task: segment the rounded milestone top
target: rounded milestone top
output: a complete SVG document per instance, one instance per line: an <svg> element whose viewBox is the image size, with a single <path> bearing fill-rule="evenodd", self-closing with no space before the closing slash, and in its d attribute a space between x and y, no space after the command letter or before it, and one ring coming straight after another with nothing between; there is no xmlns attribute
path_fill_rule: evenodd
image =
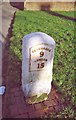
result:
<svg viewBox="0 0 76 120"><path fill-rule="evenodd" d="M23 42L27 44L30 43L30 44L37 43L38 45L38 41L40 43L52 44L54 47L54 49L56 45L54 39L50 36L45 33L41 32L33 32L29 34L28 34L23 37Z"/></svg>

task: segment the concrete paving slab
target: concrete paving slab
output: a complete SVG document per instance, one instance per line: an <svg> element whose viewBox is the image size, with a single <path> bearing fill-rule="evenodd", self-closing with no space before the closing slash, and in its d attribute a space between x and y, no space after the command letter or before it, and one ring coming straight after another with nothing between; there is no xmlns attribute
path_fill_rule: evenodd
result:
<svg viewBox="0 0 76 120"><path fill-rule="evenodd" d="M10 4L11 3L5 2L3 2L2 5L2 34L4 37L5 39L8 33L8 29L10 26L11 21L13 17L14 13L17 9L12 7Z"/></svg>

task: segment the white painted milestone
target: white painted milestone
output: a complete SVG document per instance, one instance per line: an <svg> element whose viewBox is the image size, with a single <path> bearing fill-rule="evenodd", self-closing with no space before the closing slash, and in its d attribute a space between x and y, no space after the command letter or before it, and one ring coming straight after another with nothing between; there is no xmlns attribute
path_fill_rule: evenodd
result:
<svg viewBox="0 0 76 120"><path fill-rule="evenodd" d="M51 90L52 74L53 62L54 56L55 42L53 38L46 34L41 32L33 32L35 33L31 33L25 36L24 37L22 41L23 42L22 45L22 88L26 98L30 97L37 96L38 99L42 94L47 94L47 95L49 94Z"/></svg>

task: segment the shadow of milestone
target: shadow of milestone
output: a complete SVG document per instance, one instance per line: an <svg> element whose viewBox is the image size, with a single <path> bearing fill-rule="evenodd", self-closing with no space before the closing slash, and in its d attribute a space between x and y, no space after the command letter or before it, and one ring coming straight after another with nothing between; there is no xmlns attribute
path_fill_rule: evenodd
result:
<svg viewBox="0 0 76 120"><path fill-rule="evenodd" d="M11 6L16 8L20 10L24 10L24 2L12 2L12 0L10 0L10 4Z"/></svg>

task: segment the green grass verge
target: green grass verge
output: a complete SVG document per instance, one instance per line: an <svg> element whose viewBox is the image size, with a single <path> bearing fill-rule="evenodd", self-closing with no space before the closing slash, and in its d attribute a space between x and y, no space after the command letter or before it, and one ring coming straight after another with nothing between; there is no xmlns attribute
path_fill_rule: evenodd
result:
<svg viewBox="0 0 76 120"><path fill-rule="evenodd" d="M69 107L65 108L63 112L64 113L58 113L60 117L61 116L65 116L67 110L67 116L70 117L74 117L75 94L76 92L75 87L75 83L74 68L75 70L74 63L75 56L74 49L75 39L74 30L75 22L71 21L72 20L67 20L54 16L48 14L48 13L40 11L17 11L16 14L15 21L14 21L12 37L10 40L11 41L10 46L10 55L15 54L20 61L22 61L22 40L23 36L29 33L33 32L37 32L37 31L46 33L47 34L54 38L55 42L56 40L56 45L54 61L53 72L53 80L54 82L58 87L64 94L63 93L63 98L68 97L66 98L70 100L70 104ZM72 15L72 13L70 12L67 13L70 15ZM62 12L63 14L65 13L66 15L66 12ZM10 58L11 60L15 58L12 57L12 59Z"/></svg>
<svg viewBox="0 0 76 120"><path fill-rule="evenodd" d="M63 11L58 11L56 12L65 16L76 18L76 11L65 11L67 12Z"/></svg>

